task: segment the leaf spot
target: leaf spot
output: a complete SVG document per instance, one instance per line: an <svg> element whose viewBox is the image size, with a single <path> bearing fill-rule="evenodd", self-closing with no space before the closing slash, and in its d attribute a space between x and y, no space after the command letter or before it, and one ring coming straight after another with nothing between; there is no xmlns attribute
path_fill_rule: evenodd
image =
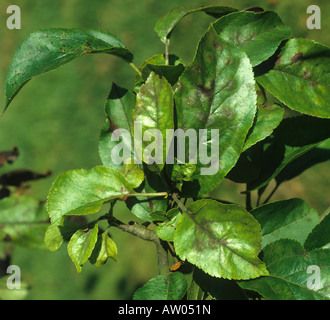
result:
<svg viewBox="0 0 330 320"><path fill-rule="evenodd" d="M291 62L294 63L295 63L302 59L303 55L303 53L301 52L296 53L291 59Z"/></svg>

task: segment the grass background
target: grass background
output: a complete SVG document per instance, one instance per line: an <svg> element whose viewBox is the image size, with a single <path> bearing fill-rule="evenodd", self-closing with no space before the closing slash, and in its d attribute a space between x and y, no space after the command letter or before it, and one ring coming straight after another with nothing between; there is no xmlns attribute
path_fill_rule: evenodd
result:
<svg viewBox="0 0 330 320"><path fill-rule="evenodd" d="M132 89L134 72L126 63L115 57L104 55L88 55L55 71L34 79L22 89L0 121L0 150L6 150L13 146L18 146L22 154L14 165L1 168L0 174L10 169L25 168L43 172L49 169L55 173L51 178L34 183L27 193L40 199L45 199L52 182L58 174L70 169L83 168L88 169L101 163L97 151L98 136L104 121L104 104L113 80L121 86ZM163 53L164 49L153 30L156 21L169 10L177 6L198 5L225 5L240 9L252 6L257 6L276 11L285 23L292 27L294 37L307 37L330 46L330 3L326 0L262 0L225 0L221 1L161 0L100 0L96 1L80 0L52 0L14 1L0 0L0 95L1 106L4 106L4 83L9 64L17 48L28 34L39 29L53 27L102 29L118 36L135 56L134 62L137 66L154 54ZM114 230L113 237L118 247L118 262L109 261L103 268L97 268L86 263L81 274L77 274L64 246L56 253L15 248L12 263L21 266L22 280L31 286L27 299L130 299L134 290L156 274L156 259L153 244L144 242L130 235ZM330 206L329 187L330 170L329 163L322 163L310 169L299 177L282 185L273 199L300 197L304 199L321 214ZM212 19L201 12L185 17L179 24L172 37L170 52L178 55L188 64L193 57L197 43ZM242 204L245 198L239 193L244 187L225 180L213 195ZM12 4L20 5L22 16L22 30L7 30L6 25L6 8ZM306 26L306 8L312 4L320 5L322 15L322 30L308 30ZM118 211L117 217L128 222L132 217L123 206ZM329 142L325 146L330 147Z"/></svg>

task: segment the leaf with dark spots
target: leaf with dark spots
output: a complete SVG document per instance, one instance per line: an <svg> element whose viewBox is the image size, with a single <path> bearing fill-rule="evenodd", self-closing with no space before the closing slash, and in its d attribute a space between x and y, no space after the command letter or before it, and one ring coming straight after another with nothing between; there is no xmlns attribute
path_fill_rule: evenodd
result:
<svg viewBox="0 0 330 320"><path fill-rule="evenodd" d="M272 56L275 52L282 41L286 39L291 35L291 31L289 27L285 26L276 13L269 11L261 13L256 13L249 11L239 11L223 17L215 22L213 25L216 31L223 40L230 42L242 49L247 54L251 61L252 66L257 66Z"/></svg>
<svg viewBox="0 0 330 320"><path fill-rule="evenodd" d="M112 141L112 133L118 128L122 133L125 130L130 133L133 125L132 116L132 111L136 102L136 98L135 94L113 83L112 87L105 106L105 111L107 118L106 122L101 131L100 135L98 148L100 157L103 165L120 171L122 167L123 163L118 164L113 161L111 154L113 149L118 145L119 141ZM132 141L122 134L121 143L131 150L130 158L134 159Z"/></svg>
<svg viewBox="0 0 330 320"><path fill-rule="evenodd" d="M178 127L184 130L193 129L197 130L204 129L210 130L214 129L219 130L219 154L217 161L219 170L208 175L201 174L201 170L211 166L198 162L197 167L190 180L199 180L200 189L196 192L202 195L210 191L220 184L225 176L235 164L239 156L247 134L252 125L256 110L256 98L255 85L252 68L249 60L245 53L230 44L222 41L211 26L201 40L194 61L186 69L180 78L174 95L177 114ZM208 152L211 152L212 143L208 143ZM187 154L185 160L189 159ZM217 151L214 156L218 155Z"/></svg>
<svg viewBox="0 0 330 320"><path fill-rule="evenodd" d="M271 70L257 78L258 82L268 91L274 96L291 109L299 112L305 114L322 118L330 118L330 110L329 106L330 94L330 49L327 47L314 41L306 39L291 39L285 44L280 53L280 58Z"/></svg>
<svg viewBox="0 0 330 320"><path fill-rule="evenodd" d="M291 62L294 63L295 63L300 60L302 60L303 56L303 53L301 52L296 53L291 59Z"/></svg>
<svg viewBox="0 0 330 320"><path fill-rule="evenodd" d="M214 200L204 199L192 203L188 206L186 214L182 214L179 220L175 231L174 242L175 251L182 261L186 260L210 275L216 277L230 279L248 279L257 277L268 274L264 264L257 257L259 253L261 240L260 227L256 220L246 211L240 207L235 205L226 205Z"/></svg>
<svg viewBox="0 0 330 320"><path fill-rule="evenodd" d="M16 52L11 63L7 76L6 83L6 105L5 110L22 87L34 77L55 69L82 56L87 53L105 53L117 56L128 62L132 62L133 56L118 38L108 33L90 29L65 29L55 28L43 30L30 34L24 41Z"/></svg>
<svg viewBox="0 0 330 320"><path fill-rule="evenodd" d="M142 135L134 135L136 130L131 130L131 132L134 137L135 149L140 159L149 164L155 163L161 169L163 168L166 158L166 129L174 129L174 111L173 92L171 86L165 77L160 77L152 71L145 83L141 86L137 96L136 104L132 112L132 120L137 123L141 123L142 129ZM146 152L150 147L150 141L154 141L155 144L157 139L159 149L151 159L146 159ZM162 134L156 136L151 133L155 129ZM159 144L162 144L163 148L159 147Z"/></svg>

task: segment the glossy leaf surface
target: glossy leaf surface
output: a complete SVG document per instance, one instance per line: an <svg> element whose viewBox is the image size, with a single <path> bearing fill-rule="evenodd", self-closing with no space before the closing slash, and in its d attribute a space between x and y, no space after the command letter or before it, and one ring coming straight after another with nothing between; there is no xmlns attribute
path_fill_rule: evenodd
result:
<svg viewBox="0 0 330 320"><path fill-rule="evenodd" d="M274 68L267 73L257 78L263 87L282 102L290 108L301 113L323 118L330 118L330 112L328 102L330 98L330 49L314 41L306 39L290 39L282 49L278 59L275 64Z"/></svg>
<svg viewBox="0 0 330 320"><path fill-rule="evenodd" d="M178 83L178 88L175 93L175 101L177 110L178 128L185 130L192 129L197 132L201 129L214 129L219 130L219 155L214 152L210 154L218 160L213 163L219 168L215 174L201 175L200 168L206 168L210 166L203 165L199 162L193 178L197 179L200 184L199 195L202 195L216 187L237 161L242 149L247 133L252 125L256 110L256 97L254 77L251 65L245 53L229 44L222 41L211 26L200 42L197 53L192 64L186 68ZM210 136L205 143L208 147L208 152L212 144ZM213 138L213 144L217 141ZM203 153L199 151L199 156ZM199 142L198 150L201 144Z"/></svg>
<svg viewBox="0 0 330 320"><path fill-rule="evenodd" d="M232 43L240 48L247 54L250 59L252 66L255 66L266 60L273 55L282 41L291 35L291 31L289 27L285 26L277 14L271 11L267 11L262 13L257 13L246 11L241 11L230 14L223 17L213 24L214 28L222 39L231 43Z"/></svg>
<svg viewBox="0 0 330 320"><path fill-rule="evenodd" d="M250 212L261 225L262 243L262 247L263 247L270 243L283 238L293 239L298 241L303 245L307 237L312 230L319 222L319 217L317 212L308 205L304 200L294 198L294 199L284 200L266 204L259 207Z"/></svg>
<svg viewBox="0 0 330 320"><path fill-rule="evenodd" d="M55 69L82 56L87 53L108 53L120 57L129 62L133 60L133 56L118 38L108 33L90 29L70 29L53 28L38 31L29 35L20 46L14 56L10 66L6 81L6 108L21 88L30 80L34 77Z"/></svg>

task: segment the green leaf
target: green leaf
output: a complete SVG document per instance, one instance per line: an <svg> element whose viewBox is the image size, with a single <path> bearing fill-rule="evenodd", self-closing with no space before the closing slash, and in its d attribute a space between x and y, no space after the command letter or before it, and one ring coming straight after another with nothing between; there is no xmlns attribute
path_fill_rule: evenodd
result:
<svg viewBox="0 0 330 320"><path fill-rule="evenodd" d="M132 117L132 112L135 106L136 100L136 96L131 92L118 86L113 82L112 88L106 103L105 110L107 118L106 122L100 133L98 150L101 160L104 166L118 170L121 170L123 164L126 158L124 153L122 161L117 161L120 163L114 163L115 159L112 155L113 148L119 148L127 150L129 155L128 158L134 158L134 150L132 142L131 135L125 135L125 129L130 134L133 126ZM122 134L119 142L112 139L115 129L118 134ZM119 156L119 149L117 153Z"/></svg>
<svg viewBox="0 0 330 320"><path fill-rule="evenodd" d="M9 241L16 245L33 249L44 249L44 234L49 224L47 214L43 206L41 206L39 201L33 198L25 196L16 197L12 196L2 199L0 202L0 241L3 240Z"/></svg>
<svg viewBox="0 0 330 320"><path fill-rule="evenodd" d="M46 249L53 252L58 251L64 241L68 241L71 237L80 227L80 226L74 223L69 220L65 220L62 226L56 224L52 224L46 229L44 240Z"/></svg>
<svg viewBox="0 0 330 320"><path fill-rule="evenodd" d="M330 123L328 119L323 119L307 116L297 116L299 117L288 118L284 119L278 127L274 130L273 137L265 142L263 145L255 145L256 149L252 150L254 154L257 149L263 148L264 150L255 157L254 161L254 165L258 165L259 169L260 169L258 177L249 183L248 187L249 191L262 188L266 185L274 178L290 163L314 148L321 142L327 139L330 135Z"/></svg>
<svg viewBox="0 0 330 320"><path fill-rule="evenodd" d="M135 83L135 87L139 86L146 81L152 71L161 77L165 77L170 84L173 85L176 83L180 75L181 75L185 68L183 63L177 56L173 55L169 55L169 65L165 65L165 58L163 54L158 54L146 60L140 65L139 70L141 71L141 75L136 72Z"/></svg>
<svg viewBox="0 0 330 320"><path fill-rule="evenodd" d="M266 60L273 55L282 41L290 37L291 33L291 29L287 26L286 27L276 13L269 11L258 13L244 11L232 13L221 18L212 25L222 39L229 42L242 49L247 54L250 59L252 66L255 66Z"/></svg>
<svg viewBox="0 0 330 320"><path fill-rule="evenodd" d="M67 249L70 257L74 263L79 274L82 270L82 265L88 260L92 253L98 238L98 224L95 224L93 229L84 230L80 230L76 231L69 241Z"/></svg>
<svg viewBox="0 0 330 320"><path fill-rule="evenodd" d="M133 188L138 188L144 180L144 172L139 167L139 165L133 163L133 159L131 164L124 164L121 170L121 172L124 176L125 178L130 184Z"/></svg>
<svg viewBox="0 0 330 320"><path fill-rule="evenodd" d="M163 43L166 43L166 39L170 38L172 32L176 26L179 21L187 15L196 12L204 12L208 14L218 18L229 13L237 11L236 9L228 7L222 6L190 6L188 7L179 7L172 10L162 17L157 22L154 29L157 34L160 38Z"/></svg>
<svg viewBox="0 0 330 320"><path fill-rule="evenodd" d="M194 179L198 179L200 186L199 194L200 196L215 188L235 164L237 162L249 130L252 125L256 110L256 100L255 83L252 68L248 58L244 52L221 40L212 27L211 27L200 41L197 52L192 65L188 66L178 82L178 88L175 93L175 101L177 109L178 128L185 130L192 129L198 133L198 129L214 129L219 130L219 157L213 161L215 174L201 175L200 168L211 167L197 162L197 169L194 174ZM208 151L214 159L218 153L210 149L215 140L207 137ZM198 144L199 159L202 153ZM219 170L216 170L217 164L219 164Z"/></svg>
<svg viewBox="0 0 330 320"><path fill-rule="evenodd" d="M167 151L166 148L166 129L174 129L174 107L172 87L164 77L160 77L153 72L152 71L145 84L141 86L137 98L136 105L132 113L132 118L134 122L134 127L137 126L132 132L134 139L134 146L137 154L145 163L150 164L156 163L161 170L163 168L166 158ZM152 131L157 128L157 132ZM137 123L141 125L141 128L137 124Z"/></svg>
<svg viewBox="0 0 330 320"><path fill-rule="evenodd" d="M236 205L226 205L216 201L203 199L192 203L187 210L191 214L190 219L186 214L182 215L179 221L175 232L174 243L175 250L181 260L186 260L212 276L230 279L244 279L255 278L268 273L264 265L257 256L260 250L261 235L260 230L260 226L252 216L242 208Z"/></svg>
<svg viewBox="0 0 330 320"><path fill-rule="evenodd" d="M329 231L330 229L330 214L328 213L326 217L324 217L322 221L316 226L308 236L304 244L304 248L307 250L311 250L320 248L330 243L330 235Z"/></svg>
<svg viewBox="0 0 330 320"><path fill-rule="evenodd" d="M254 124L245 142L243 149L243 152L258 142L263 140L267 137L271 135L274 129L279 125L283 118L284 112L284 108L281 107L275 104L271 105L266 105L258 106L257 113Z"/></svg>
<svg viewBox="0 0 330 320"><path fill-rule="evenodd" d="M179 213L169 221L163 222L164 223L159 223L156 228L156 232L159 238L164 241L173 242L174 240L175 230L178 222L181 216L181 214Z"/></svg>
<svg viewBox="0 0 330 320"><path fill-rule="evenodd" d="M290 39L282 49L278 59L275 64L274 69L263 75L256 78L266 90L290 108L301 113L323 118L330 118L330 111L328 106L328 102L330 98L330 49L314 41L306 39Z"/></svg>
<svg viewBox="0 0 330 320"><path fill-rule="evenodd" d="M319 249L311 251L305 251L299 242L294 241L296 240L282 239L267 245L264 250L264 261L270 276L252 280L237 282L244 289L256 291L266 299L275 300L324 300L330 298L329 285L330 276L329 269L330 249ZM317 266L320 270L320 288L308 288L307 286L309 277L314 276L308 272L310 266Z"/></svg>
<svg viewBox="0 0 330 320"><path fill-rule="evenodd" d="M303 200L295 198L293 199L278 201L261 206L251 211L251 213L260 224L261 225L262 243L262 247L264 247L268 244L282 238L286 238L296 240L303 245L308 235L319 222L319 217L317 212L313 209Z"/></svg>
<svg viewBox="0 0 330 320"><path fill-rule="evenodd" d="M128 194L133 194L134 192L131 185L129 184L121 173L113 169L101 166L98 166L90 170L72 170L64 173L57 177L48 195L47 208L52 224L62 224L64 215L84 215L96 213L101 209L103 203L117 198L121 198Z"/></svg>
<svg viewBox="0 0 330 320"><path fill-rule="evenodd" d="M99 235L92 254L90 258L91 263L99 267L99 266L103 266L106 262L108 258L112 258L113 260L117 261L117 247L114 241L109 237L108 232L107 230L100 235Z"/></svg>
<svg viewBox="0 0 330 320"><path fill-rule="evenodd" d="M181 300L185 294L188 287L187 282L184 275L179 272L175 272L168 275L159 275L154 278L150 279L144 286L140 288L134 293L133 300Z"/></svg>
<svg viewBox="0 0 330 320"><path fill-rule="evenodd" d="M128 62L132 62L133 56L126 48L118 38L108 33L90 29L70 29L52 28L34 32L27 37L16 52L10 66L6 81L6 109L14 97L25 84L34 77L55 69L88 53L108 53L122 58Z"/></svg>

